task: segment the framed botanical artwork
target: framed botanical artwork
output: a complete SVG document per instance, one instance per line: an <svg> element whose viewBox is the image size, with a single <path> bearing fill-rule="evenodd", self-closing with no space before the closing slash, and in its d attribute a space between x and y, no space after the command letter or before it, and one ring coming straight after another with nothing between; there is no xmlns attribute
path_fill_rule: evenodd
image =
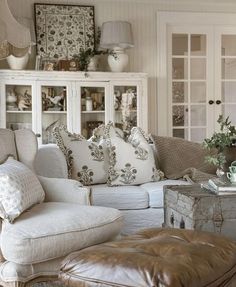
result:
<svg viewBox="0 0 236 287"><path fill-rule="evenodd" d="M94 49L95 39L94 9L94 6L71 5L55 4L44 4L34 3L36 34L37 50L37 54L43 58L54 59L58 60L63 59L71 59L76 54L78 55L82 49Z"/></svg>

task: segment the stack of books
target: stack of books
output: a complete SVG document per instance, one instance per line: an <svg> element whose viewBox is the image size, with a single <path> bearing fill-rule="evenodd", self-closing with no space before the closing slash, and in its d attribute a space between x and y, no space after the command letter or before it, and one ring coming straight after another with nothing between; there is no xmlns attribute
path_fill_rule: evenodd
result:
<svg viewBox="0 0 236 287"><path fill-rule="evenodd" d="M222 195L235 194L236 196L236 183L232 183L226 178L228 177L223 177L219 178L213 178L208 180L208 182L203 183L202 182L201 187L206 189L218 195Z"/></svg>

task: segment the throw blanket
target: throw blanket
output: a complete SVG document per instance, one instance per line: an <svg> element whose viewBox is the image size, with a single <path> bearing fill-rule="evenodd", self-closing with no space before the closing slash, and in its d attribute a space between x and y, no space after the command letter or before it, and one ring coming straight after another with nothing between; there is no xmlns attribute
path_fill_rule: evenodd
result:
<svg viewBox="0 0 236 287"><path fill-rule="evenodd" d="M176 179L183 178L187 179L192 182L199 182L208 180L216 175L216 168L205 161L205 156L210 153L203 148L201 144L192 142L179 138L174 137L170 137L152 136L152 139L155 145L158 161L159 168L164 172L166 178L171 179Z"/></svg>

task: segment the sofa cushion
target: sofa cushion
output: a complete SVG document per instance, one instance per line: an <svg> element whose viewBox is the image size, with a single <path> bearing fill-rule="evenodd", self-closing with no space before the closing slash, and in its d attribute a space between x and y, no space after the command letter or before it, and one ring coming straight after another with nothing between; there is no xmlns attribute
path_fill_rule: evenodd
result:
<svg viewBox="0 0 236 287"><path fill-rule="evenodd" d="M6 129L0 129L0 163L6 160L9 155L13 155L16 160L17 158L17 153L15 144L14 133L13 131Z"/></svg>
<svg viewBox="0 0 236 287"><path fill-rule="evenodd" d="M205 156L209 153L202 146L201 144L174 137L170 137L152 136L154 142L156 146L158 159L160 168L168 179L178 179L184 176L182 172L189 168L195 168L205 173L211 174L215 174L216 169L214 166L210 165L205 161Z"/></svg>
<svg viewBox="0 0 236 287"><path fill-rule="evenodd" d="M77 204L65 203L43 203L34 207L20 217L12 224L5 222L3 223L1 237L1 247L3 255L6 260L21 264L30 264L42 262L66 255L72 252L86 247L92 245L107 241L119 233L121 227L122 217L119 211L115 209L101 207L83 206L78 206Z"/></svg>
<svg viewBox="0 0 236 287"><path fill-rule="evenodd" d="M9 158L6 162L0 165L0 216L5 219L9 220L11 222L27 209L38 203L42 202L44 200L45 194L43 189L38 179L34 173L26 166L20 162L13 159Z"/></svg>
<svg viewBox="0 0 236 287"><path fill-rule="evenodd" d="M149 144L146 137L141 129L136 127L131 129L131 134L127 141L127 142L116 133L113 125L110 123L106 126L105 137L109 153L109 157L110 163L108 174L108 184L112 186L117 185L136 185L152 181L158 181L163 177L163 173L156 168L153 150Z"/></svg>
<svg viewBox="0 0 236 287"><path fill-rule="evenodd" d="M192 184L188 182L183 180L164 180L157 182L153 182L142 184L140 187L146 191L147 193L148 191L149 199L149 206L153 208L161 208L164 206L163 201L163 187L166 185L188 185Z"/></svg>
<svg viewBox="0 0 236 287"><path fill-rule="evenodd" d="M123 210L132 209L143 209L149 207L149 197L148 192L139 186L117 186L111 187L104 184L99 185L95 185L91 186L91 201L92 205L102 206L115 208Z"/></svg>
<svg viewBox="0 0 236 287"><path fill-rule="evenodd" d="M104 148L102 144L96 142L88 141L81 135L68 132L65 126L55 127L54 132L53 131L57 144L64 154L65 155L68 167L68 174L70 178L80 181L84 185L88 185L100 183L105 183L107 180L108 160L106 160L105 152Z"/></svg>

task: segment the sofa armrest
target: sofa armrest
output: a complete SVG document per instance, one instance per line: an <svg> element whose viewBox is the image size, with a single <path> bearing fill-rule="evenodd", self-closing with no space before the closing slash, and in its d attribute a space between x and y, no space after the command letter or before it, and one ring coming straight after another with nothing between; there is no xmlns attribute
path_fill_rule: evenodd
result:
<svg viewBox="0 0 236 287"><path fill-rule="evenodd" d="M39 176L38 177L38 178L45 192L45 202L61 202L76 203L80 205L90 205L90 189L86 187L83 187L78 181L69 179L55 178L50 178Z"/></svg>

